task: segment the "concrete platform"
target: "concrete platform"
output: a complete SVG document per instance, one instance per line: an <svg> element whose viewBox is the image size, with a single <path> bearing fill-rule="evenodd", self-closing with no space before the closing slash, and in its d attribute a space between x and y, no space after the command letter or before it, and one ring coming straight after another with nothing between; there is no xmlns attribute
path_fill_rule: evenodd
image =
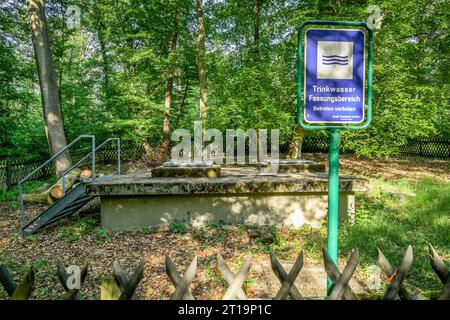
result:
<svg viewBox="0 0 450 320"><path fill-rule="evenodd" d="M299 227L304 224L319 225L325 220L327 212L327 198L328 182L326 173L281 173L271 176L259 176L257 168L249 167L228 168L224 166L221 170L221 177L213 178L153 178L150 173L118 176L105 181L87 184L87 192L91 195L99 195L101 200L101 224L104 229L129 229L139 227L149 227L153 229L165 228L173 223L186 223L196 227L209 223L234 224L257 224L262 225L273 224L290 227ZM367 191L368 181L364 179L348 177L340 177L340 204L339 213L341 217L352 216L355 207L354 193Z"/></svg>

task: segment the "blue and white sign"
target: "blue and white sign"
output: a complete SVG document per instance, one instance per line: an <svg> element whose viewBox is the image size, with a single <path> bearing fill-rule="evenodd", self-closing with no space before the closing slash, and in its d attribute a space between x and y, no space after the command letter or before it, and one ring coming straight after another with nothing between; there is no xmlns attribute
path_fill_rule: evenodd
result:
<svg viewBox="0 0 450 320"><path fill-rule="evenodd" d="M365 34L362 30L318 29L308 29L306 35L304 77L304 121L310 123L360 123L364 121L365 56Z"/></svg>

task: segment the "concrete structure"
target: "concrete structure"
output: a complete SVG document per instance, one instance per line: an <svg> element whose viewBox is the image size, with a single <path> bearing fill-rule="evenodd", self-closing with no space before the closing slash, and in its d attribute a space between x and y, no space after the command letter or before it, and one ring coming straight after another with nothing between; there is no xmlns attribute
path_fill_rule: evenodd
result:
<svg viewBox="0 0 450 320"><path fill-rule="evenodd" d="M186 223L196 227L209 223L234 224L258 224L263 225L272 224L291 227L299 227L305 224L318 225L323 222L327 214L327 196L328 182L326 173L285 173L269 176L258 175L258 168L250 167L229 168L223 167L221 171L221 177L213 178L155 178L148 174L139 174L115 177L108 180L86 185L89 195L99 195L101 200L101 225L107 229L129 229L139 227L148 227L156 230L165 228L174 223ZM367 180L341 176L340 185L340 205L339 212L342 217L353 214L355 206L354 193L367 191Z"/></svg>

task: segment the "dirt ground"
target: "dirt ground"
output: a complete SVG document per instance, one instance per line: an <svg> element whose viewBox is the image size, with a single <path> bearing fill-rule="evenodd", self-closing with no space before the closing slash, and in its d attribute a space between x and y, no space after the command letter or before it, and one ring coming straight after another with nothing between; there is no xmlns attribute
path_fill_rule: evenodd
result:
<svg viewBox="0 0 450 320"><path fill-rule="evenodd" d="M32 264L36 271L36 288L32 298L37 299L53 299L59 297L64 291L55 274L57 263L61 261L67 265L89 263L89 270L87 278L82 288L83 295L90 299L99 299L101 279L112 275L112 268L114 261L118 260L130 274L142 259L145 264L144 278L137 290L142 299L168 299L174 288L165 272L165 256L169 256L182 274L194 257L198 256L198 266L195 278L190 286L193 296L197 299L220 299L226 291L227 286L217 267L216 255L220 252L234 273L238 271L245 255L252 254L252 265L249 276L244 286L249 298L256 299L273 297L281 285L270 268L270 261L264 234L255 235L251 228L241 227L212 227L188 231L176 228L171 231L152 233L141 230L134 232L108 232L100 228L98 212L64 220L30 237L22 238L19 234L18 209L8 201L0 202L0 263L6 265L17 281L24 275L28 266ZM362 176L383 177L387 179L397 179L403 177L410 179L417 179L424 176L450 180L450 161L416 158L386 159L376 160L358 159L352 156L341 156L342 173ZM305 264L296 283L303 296L323 296L325 292L325 278L321 256L314 252L305 252ZM317 247L325 247L323 229L310 229L302 230L302 237L297 238L288 231L280 231L287 240L277 252L278 258L288 272L303 245L302 241L317 241ZM352 281L351 286L357 292L366 294L369 290L364 285L363 275L357 275ZM326 163L326 155L313 155L305 154L304 158ZM143 168L138 166L134 168L128 165L129 171L138 171ZM0 288L0 298L6 298L5 292ZM342 268L347 256L339 262Z"/></svg>
<svg viewBox="0 0 450 320"><path fill-rule="evenodd" d="M450 161L448 160L423 158L417 157L383 158L373 159L361 158L351 155L340 155L340 169L343 173L348 174L367 177L379 177L387 180L405 178L412 180L416 180L424 177L437 178L450 181ZM305 153L303 156L307 159L314 160L320 162L327 163L327 154L311 154Z"/></svg>

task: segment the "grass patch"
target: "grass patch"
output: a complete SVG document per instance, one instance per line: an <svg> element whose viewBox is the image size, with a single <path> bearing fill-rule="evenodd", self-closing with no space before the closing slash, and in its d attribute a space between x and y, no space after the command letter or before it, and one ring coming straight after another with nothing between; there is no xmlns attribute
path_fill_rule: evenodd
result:
<svg viewBox="0 0 450 320"><path fill-rule="evenodd" d="M17 186L9 190L0 190L0 202L6 201L9 202L10 206L13 208L18 208L18 196L19 194ZM39 180L31 182L24 184L22 190L24 194L28 193L32 193L35 190L43 186L47 181L42 180Z"/></svg>
<svg viewBox="0 0 450 320"><path fill-rule="evenodd" d="M442 285L432 270L428 259L428 243L432 244L443 259L449 261L450 231L450 182L439 181L426 178L417 181L409 181L404 179L393 181L385 181L381 179L371 179L372 189L369 193L357 195L356 221L354 225L342 224L339 243L341 254L349 254L352 248L359 247L361 255L362 267L366 267L372 264L376 264L377 254L376 247L380 248L390 260L393 265L398 266L408 245L412 245L414 252L414 261L408 282L412 285L419 287L423 290L441 289Z"/></svg>
<svg viewBox="0 0 450 320"><path fill-rule="evenodd" d="M187 233L189 230L188 226L186 224L182 223L173 223L169 225L169 230L174 233L183 234Z"/></svg>
<svg viewBox="0 0 450 320"><path fill-rule="evenodd" d="M92 234L93 230L98 226L98 221L91 217L80 217L78 216L75 221L66 226L62 227L60 232L58 233L58 237L67 241L72 242L78 241L82 236ZM97 233L98 236L102 238L101 229Z"/></svg>

